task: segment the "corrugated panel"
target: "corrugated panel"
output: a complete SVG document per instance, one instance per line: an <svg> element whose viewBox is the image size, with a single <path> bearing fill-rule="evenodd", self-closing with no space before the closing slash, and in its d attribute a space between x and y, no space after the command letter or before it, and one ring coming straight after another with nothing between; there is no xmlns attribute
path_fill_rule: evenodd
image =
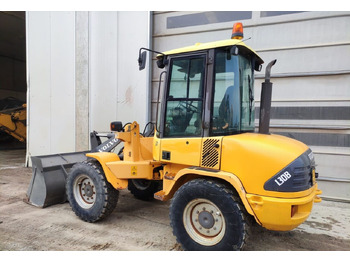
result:
<svg viewBox="0 0 350 262"><path fill-rule="evenodd" d="M73 152L78 148L86 150L88 145L87 140L90 131L109 131L109 122L117 120L127 122L138 121L142 126L146 123L148 115L148 78L147 69L139 73L137 60L139 47L149 47L149 12L31 12L27 12L27 25L28 115L29 145L28 155L40 155Z"/></svg>
<svg viewBox="0 0 350 262"><path fill-rule="evenodd" d="M52 135L51 140L51 148L52 152L75 152L75 44L75 12L51 12L51 37L50 41L51 47L50 61L51 65L50 69L51 93L50 101L51 119L50 131Z"/></svg>
<svg viewBox="0 0 350 262"><path fill-rule="evenodd" d="M149 79L149 61L143 71L139 71L138 63L137 61L140 47L149 47L149 12L119 12L118 15L118 87L117 116L117 120L121 120L124 123L135 121L137 121L140 125L141 132L148 121L150 111L149 98L150 94ZM147 57L152 56L149 52Z"/></svg>
<svg viewBox="0 0 350 262"><path fill-rule="evenodd" d="M27 121L28 129L28 155L35 155L65 152L70 152L75 150L75 134L74 130L75 118L75 106L74 87L75 83L74 72L74 41L75 37L74 30L74 12L27 12L27 38L28 88L28 117Z"/></svg>
<svg viewBox="0 0 350 262"><path fill-rule="evenodd" d="M252 19L244 20L245 32L246 43L257 51L264 60L266 64L273 59L278 59L272 70L273 89L271 131L299 139L309 145L315 152L318 172L320 173L320 185L328 197L339 198L349 200L350 184L346 181L350 180L350 163L349 159L350 153L350 121L349 117L350 99L350 61L344 57L350 57L350 35L348 31L350 24L350 12L306 12L275 16L267 16L258 12L253 12ZM154 49L163 51L200 42L206 42L220 40L229 38L233 22L215 23L177 28L167 28L167 18L186 15L190 15L196 12L159 12L154 15ZM152 87L152 108L156 107L159 71L154 64ZM256 74L255 87L256 106L259 110L260 92L264 74L264 67L262 72ZM155 110L151 116L155 120Z"/></svg>
<svg viewBox="0 0 350 262"><path fill-rule="evenodd" d="M90 19L90 102L90 128L93 130L108 131L110 122L118 120L124 123L138 121L142 128L146 124L148 116L148 67L143 71L139 72L137 60L140 47L148 47L149 29L149 16L148 12L90 12Z"/></svg>
<svg viewBox="0 0 350 262"><path fill-rule="evenodd" d="M90 77L90 130L109 131L109 123L112 121L117 120L117 104L116 102L118 98L117 93L117 56L118 44L117 40L118 16L118 12L91 12L89 19L89 27L90 49L89 53L90 63L89 73Z"/></svg>

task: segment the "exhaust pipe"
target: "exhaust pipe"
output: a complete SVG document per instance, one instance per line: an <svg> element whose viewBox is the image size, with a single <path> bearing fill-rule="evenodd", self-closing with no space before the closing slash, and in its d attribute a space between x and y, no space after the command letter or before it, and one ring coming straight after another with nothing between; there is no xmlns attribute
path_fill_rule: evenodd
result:
<svg viewBox="0 0 350 262"><path fill-rule="evenodd" d="M259 133L264 134L269 134L270 116L271 103L272 91L272 84L270 81L270 75L272 66L276 63L277 60L273 60L267 65L265 73L265 82L262 83L261 97L260 101L260 105L259 126Z"/></svg>

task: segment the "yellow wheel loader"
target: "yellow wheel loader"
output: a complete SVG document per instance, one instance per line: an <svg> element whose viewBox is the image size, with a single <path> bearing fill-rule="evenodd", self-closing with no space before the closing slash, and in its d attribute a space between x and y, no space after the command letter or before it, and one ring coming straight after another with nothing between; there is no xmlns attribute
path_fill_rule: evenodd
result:
<svg viewBox="0 0 350 262"><path fill-rule="evenodd" d="M170 221L174 234L184 250L241 250L247 239L250 219L268 230L287 231L296 227L306 220L311 211L313 204L321 201L321 191L317 188L314 156L311 150L303 143L286 137L269 133L269 126L272 84L270 80L270 72L275 60L266 67L266 76L261 95L259 131L255 133L254 92L254 70L260 70L264 60L242 41L243 31L241 24L235 24L231 39L203 44L199 44L162 53L144 48L140 48L139 61L140 70L145 67L146 52L157 52L157 66L165 70L161 75L158 99L157 119L153 136L141 134L139 124L135 122L123 125L117 121L111 123L111 130L115 132L115 138L124 143L123 151L119 154L108 152L87 153L88 160L74 165L67 178L66 185L67 198L75 214L84 221L93 222L100 220L109 215L117 205L119 190L128 188L137 198L148 199L153 196L160 201L171 200L170 211Z"/></svg>
<svg viewBox="0 0 350 262"><path fill-rule="evenodd" d="M22 104L24 105L4 109L0 111L0 131L3 131L10 135L19 141L25 143L26 141L26 104Z"/></svg>

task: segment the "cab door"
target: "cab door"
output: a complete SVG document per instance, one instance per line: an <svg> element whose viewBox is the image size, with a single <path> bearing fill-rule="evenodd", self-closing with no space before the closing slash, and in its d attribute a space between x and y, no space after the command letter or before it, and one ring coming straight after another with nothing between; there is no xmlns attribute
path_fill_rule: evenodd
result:
<svg viewBox="0 0 350 262"><path fill-rule="evenodd" d="M160 130L158 143L159 149L159 160L163 162L168 162L193 166L199 166L201 162L201 152L203 132L202 124L203 120L204 102L206 79L207 53L199 53L199 54L177 57L170 57L169 62L169 68L167 80L167 88L160 121Z"/></svg>

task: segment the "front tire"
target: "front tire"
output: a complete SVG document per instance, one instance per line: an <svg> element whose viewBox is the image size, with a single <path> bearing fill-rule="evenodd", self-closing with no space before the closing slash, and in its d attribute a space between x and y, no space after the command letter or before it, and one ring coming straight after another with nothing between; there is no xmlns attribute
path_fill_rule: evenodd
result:
<svg viewBox="0 0 350 262"><path fill-rule="evenodd" d="M222 184L213 180L201 179L196 179L188 182L179 188L172 200L170 208L170 219L173 233L184 250L216 251L233 250L241 250L243 247L247 238L248 227L245 218L245 212L239 198L235 196L229 188Z"/></svg>
<svg viewBox="0 0 350 262"><path fill-rule="evenodd" d="M104 218L111 214L117 204L119 193L105 178L102 168L98 162L94 160L84 162L75 164L72 168L66 183L66 188L67 198L72 209L78 217L87 222L95 222Z"/></svg>

